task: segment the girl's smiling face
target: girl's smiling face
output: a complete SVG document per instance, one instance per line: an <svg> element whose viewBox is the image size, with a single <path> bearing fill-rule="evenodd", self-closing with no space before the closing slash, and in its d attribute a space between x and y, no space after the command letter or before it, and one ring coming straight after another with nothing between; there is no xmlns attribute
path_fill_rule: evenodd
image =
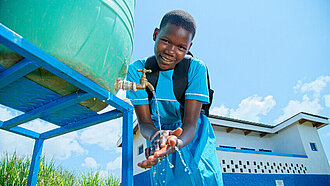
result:
<svg viewBox="0 0 330 186"><path fill-rule="evenodd" d="M179 63L184 57L187 52L190 48L192 44L192 34L181 26L173 25L175 24L168 23L161 29L156 28L153 35L153 40L155 41L154 50L158 65L161 70L169 70L174 69L175 65Z"/></svg>

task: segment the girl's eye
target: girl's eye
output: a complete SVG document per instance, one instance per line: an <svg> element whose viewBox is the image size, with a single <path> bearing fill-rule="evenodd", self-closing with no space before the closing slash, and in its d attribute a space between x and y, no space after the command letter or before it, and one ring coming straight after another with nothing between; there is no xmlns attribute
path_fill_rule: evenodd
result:
<svg viewBox="0 0 330 186"><path fill-rule="evenodd" d="M169 43L169 41L165 39L160 39L165 43Z"/></svg>
<svg viewBox="0 0 330 186"><path fill-rule="evenodd" d="M187 49L185 47L181 46L177 47L179 48L179 50L185 51Z"/></svg>

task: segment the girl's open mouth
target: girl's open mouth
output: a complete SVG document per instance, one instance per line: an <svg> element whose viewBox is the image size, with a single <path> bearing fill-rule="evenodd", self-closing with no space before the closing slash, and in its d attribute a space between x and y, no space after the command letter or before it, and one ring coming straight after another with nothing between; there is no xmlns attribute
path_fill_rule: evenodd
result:
<svg viewBox="0 0 330 186"><path fill-rule="evenodd" d="M169 64L174 62L174 60L168 58L163 56L164 55L160 55L160 57L165 64Z"/></svg>

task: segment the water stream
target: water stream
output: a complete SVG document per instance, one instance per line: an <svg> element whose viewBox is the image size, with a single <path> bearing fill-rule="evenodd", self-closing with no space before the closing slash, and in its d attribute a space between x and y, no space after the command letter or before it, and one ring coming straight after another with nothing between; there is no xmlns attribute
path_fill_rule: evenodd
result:
<svg viewBox="0 0 330 186"><path fill-rule="evenodd" d="M156 113L158 117L158 126L160 131L160 135L162 135L162 131L160 119L160 115L158 103L155 91L152 91L154 100L155 100L156 107L157 113ZM178 153L182 163L184 165L185 169L184 171L188 173L189 175L190 173L190 172L189 168L185 162L182 156L181 152L178 147L175 146L175 149ZM170 161L167 155L166 159L168 163L170 168L174 168L174 166ZM162 172L161 170L160 175L163 175L165 170L166 169L162 169ZM153 175L156 176L156 168L154 168L154 170ZM159 161L159 166L161 166L161 162L163 161ZM165 180L161 181L164 183L165 183Z"/></svg>
<svg viewBox="0 0 330 186"><path fill-rule="evenodd" d="M155 91L152 91L154 100L155 100L157 113L158 119L158 126L160 131L160 135L162 135L162 131L161 127L160 116L158 102L157 100Z"/></svg>

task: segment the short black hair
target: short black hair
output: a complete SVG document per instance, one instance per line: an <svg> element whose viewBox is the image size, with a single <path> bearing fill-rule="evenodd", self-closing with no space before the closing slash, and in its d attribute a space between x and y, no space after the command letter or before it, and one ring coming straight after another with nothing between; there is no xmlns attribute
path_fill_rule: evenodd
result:
<svg viewBox="0 0 330 186"><path fill-rule="evenodd" d="M173 10L168 12L163 16L163 17L160 24L160 29L162 29L162 27L166 26L167 23L169 23L173 24L177 26L181 26L192 34L192 39L194 38L196 30L196 24L194 18L187 12L183 10Z"/></svg>

